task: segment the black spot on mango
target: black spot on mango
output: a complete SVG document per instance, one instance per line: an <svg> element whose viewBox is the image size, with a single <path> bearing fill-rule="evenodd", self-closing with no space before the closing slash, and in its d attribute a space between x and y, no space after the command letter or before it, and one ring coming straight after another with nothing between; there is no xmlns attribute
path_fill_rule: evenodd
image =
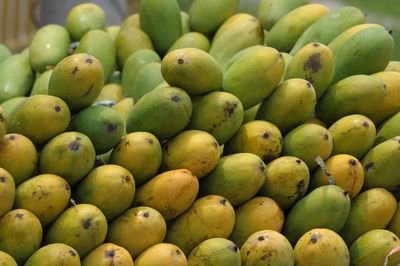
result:
<svg viewBox="0 0 400 266"><path fill-rule="evenodd" d="M312 73L316 73L322 68L321 61L321 54L319 53L314 53L316 54L311 55L306 62L305 62L303 67L305 71L310 70L311 70Z"/></svg>

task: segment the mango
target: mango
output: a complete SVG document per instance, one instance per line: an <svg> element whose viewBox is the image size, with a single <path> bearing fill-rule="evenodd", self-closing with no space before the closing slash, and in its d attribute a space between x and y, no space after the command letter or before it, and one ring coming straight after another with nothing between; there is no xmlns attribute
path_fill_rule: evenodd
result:
<svg viewBox="0 0 400 266"><path fill-rule="evenodd" d="M196 32L189 32L184 34L181 37L175 41L173 45L169 48L168 53L175 50L185 48L195 48L208 52L210 47L210 42L208 38L204 35L200 33Z"/></svg>
<svg viewBox="0 0 400 266"><path fill-rule="evenodd" d="M74 185L84 177L93 167L96 154L91 140L84 134L77 132L65 132L51 139L43 148L40 154L39 163L39 173L46 173L58 175L64 178L69 184Z"/></svg>
<svg viewBox="0 0 400 266"><path fill-rule="evenodd" d="M28 97L24 96L18 96L5 101L1 104L0 105L1 109L2 107L4 111L4 118L7 119L9 115L21 102L25 101Z"/></svg>
<svg viewBox="0 0 400 266"><path fill-rule="evenodd" d="M225 154L230 154L243 152L252 153L260 157L264 162L264 163L268 163L273 160L279 157L282 151L283 145L282 136L279 130L276 126L271 123L264 121L256 120L243 124L237 132L225 146Z"/></svg>
<svg viewBox="0 0 400 266"><path fill-rule="evenodd" d="M189 209L171 223L168 229L165 241L176 245L187 255L199 244L205 240L218 237L221 238L227 238L231 233L234 226L235 218L235 213L233 207L227 199L221 196L215 195L209 195L198 199L197 199Z"/></svg>
<svg viewBox="0 0 400 266"><path fill-rule="evenodd" d="M338 186L332 185L328 185L319 187L312 191L294 205L286 217L286 219L283 230L283 233L293 245L294 245L303 234L314 228L324 228L339 232L344 225L349 214L350 208L350 199L347 193L343 189Z"/></svg>
<svg viewBox="0 0 400 266"><path fill-rule="evenodd" d="M244 111L243 117L242 124L243 125L249 122L256 120L256 115L259 108L261 104L262 103L255 105L255 106L248 109Z"/></svg>
<svg viewBox="0 0 400 266"><path fill-rule="evenodd" d="M329 229L317 228L307 232L299 239L294 248L294 256L295 264L301 266L345 266L350 265L350 257L348 248L342 238L335 232Z"/></svg>
<svg viewBox="0 0 400 266"><path fill-rule="evenodd" d="M7 123L5 115L5 111L0 105L0 144L7 132Z"/></svg>
<svg viewBox="0 0 400 266"><path fill-rule="evenodd" d="M113 26L108 26L106 29L107 34L111 37L112 41L115 42L116 37L121 28L121 26L117 25L111 25Z"/></svg>
<svg viewBox="0 0 400 266"><path fill-rule="evenodd" d="M8 254L2 251L0 251L0 260L1 266L18 266L15 260Z"/></svg>
<svg viewBox="0 0 400 266"><path fill-rule="evenodd" d="M104 10L99 6L95 4L91 3L83 3L75 6L71 9L67 15L66 20L66 28L74 40L80 40L86 32L90 30L97 29L104 29L106 22L106 16Z"/></svg>
<svg viewBox="0 0 400 266"><path fill-rule="evenodd" d="M238 52L246 48L257 45L262 45L264 40L264 33L259 21L254 16L244 13L240 13L231 16L219 27L212 40L209 52L211 56L215 58L224 71L226 69L229 60ZM240 40L237 36L241 36Z"/></svg>
<svg viewBox="0 0 400 266"><path fill-rule="evenodd" d="M11 53L10 51L5 45L1 44L0 45L0 62L9 57L10 55L11 57Z"/></svg>
<svg viewBox="0 0 400 266"><path fill-rule="evenodd" d="M135 106L128 116L126 124L127 133L141 131L145 131L155 135L160 142L175 135L186 127L192 114L192 103L190 97L184 90L174 87L160 87L162 88L157 88L148 93L135 103Z"/></svg>
<svg viewBox="0 0 400 266"><path fill-rule="evenodd" d="M149 266L153 265L174 266L187 266L188 262L185 255L184 255L182 250L177 246L172 244L166 243L159 243L150 247L141 253L136 259L134 263L135 266Z"/></svg>
<svg viewBox="0 0 400 266"><path fill-rule="evenodd" d="M270 197L276 201L283 210L287 210L305 195L310 181L310 175L308 167L303 161L296 157L290 156L284 156L271 161L266 167L266 177L265 182L260 190L259 195Z"/></svg>
<svg viewBox="0 0 400 266"><path fill-rule="evenodd" d="M275 89L271 95L263 101L257 113L256 118L260 120L264 120L272 123L278 127L282 134L286 134L290 130L299 125L305 120L313 115L316 103L316 96L315 91L311 83L302 79L290 79L285 81Z"/></svg>
<svg viewBox="0 0 400 266"><path fill-rule="evenodd" d="M56 66L50 78L48 90L49 95L57 96L66 102L72 113L74 113L92 104L99 94L104 84L104 72L100 61L88 54L82 53L78 53L67 57L60 61Z"/></svg>
<svg viewBox="0 0 400 266"><path fill-rule="evenodd" d="M37 151L33 143L26 137L22 135L18 134L6 134L0 143L0 166L5 170L12 176L16 186L28 179L33 175L36 170L36 165L38 160Z"/></svg>
<svg viewBox="0 0 400 266"><path fill-rule="evenodd" d="M105 243L92 251L87 255L85 257L82 261L82 266L89 266L96 265L101 266L116 265L133 266L133 260L128 251L122 247L111 243Z"/></svg>
<svg viewBox="0 0 400 266"><path fill-rule="evenodd" d="M39 29L35 34L31 42L30 46L29 59L31 67L37 72L41 73L54 67L60 61L64 58L68 56L68 51L70 43L70 39L68 31L62 26L55 24L49 24Z"/></svg>
<svg viewBox="0 0 400 266"><path fill-rule="evenodd" d="M1 196L2 200L0 203L0 218L5 214L10 211L13 207L14 202L15 198L15 183L13 178L9 172L4 169L0 167L0 198Z"/></svg>
<svg viewBox="0 0 400 266"><path fill-rule="evenodd" d="M121 72L118 70L114 70L109 78L110 79L106 82L109 84L116 84L121 85Z"/></svg>
<svg viewBox="0 0 400 266"><path fill-rule="evenodd" d="M294 266L294 254L293 249L291 245L287 239L283 235L278 232L271 230L263 230L254 233L245 241L241 248L241 260L243 266L271 265L284 266Z"/></svg>
<svg viewBox="0 0 400 266"><path fill-rule="evenodd" d="M391 71L400 72L400 62L398 61L390 61L387 66L385 70L386 71Z"/></svg>
<svg viewBox="0 0 400 266"><path fill-rule="evenodd" d="M64 211L50 226L47 230L45 238L45 244L58 243L63 243L68 245L75 249L81 257L83 257L95 248L104 242L107 232L108 227L106 218L99 208L93 205L87 204L79 204L71 207Z"/></svg>
<svg viewBox="0 0 400 266"><path fill-rule="evenodd" d="M374 146L375 146L387 140L396 136L400 135L400 119L400 112L398 112L388 119L382 124L380 126L377 131L377 133L375 139Z"/></svg>
<svg viewBox="0 0 400 266"><path fill-rule="evenodd" d="M106 241L120 246L128 250L133 259L148 248L158 243L163 242L166 234L166 224L162 215L154 209L149 207L136 207L128 210L111 223L108 231Z"/></svg>
<svg viewBox="0 0 400 266"><path fill-rule="evenodd" d="M332 123L347 115L356 114L363 115L368 117L372 114L379 111L383 103L386 93L385 85L383 81L376 77L364 75L354 75L341 80L330 87L319 101L316 107L316 113L319 118L328 123Z"/></svg>
<svg viewBox="0 0 400 266"><path fill-rule="evenodd" d="M126 97L124 98L111 107L113 109L120 113L124 120L126 122L128 115L132 110L134 106L134 102L133 98L130 97Z"/></svg>
<svg viewBox="0 0 400 266"><path fill-rule="evenodd" d="M42 247L33 254L24 265L27 266L52 266L56 265L73 266L80 266L81 264L79 255L76 250L69 246L65 244L59 243L51 244Z"/></svg>
<svg viewBox="0 0 400 266"><path fill-rule="evenodd" d="M27 210L21 209L14 209L3 216L0 220L0 250L11 255L20 266L40 247L42 239L42 227L38 218L34 214Z"/></svg>
<svg viewBox="0 0 400 266"><path fill-rule="evenodd" d="M232 94L239 98L242 103L244 109L248 109L258 104L271 94L279 83L284 72L284 61L281 54L276 49L262 46L253 46L239 52L231 58L225 70L223 79L222 90Z"/></svg>
<svg viewBox="0 0 400 266"><path fill-rule="evenodd" d="M140 18L139 20L140 15L139 13L135 13L129 16L124 20L122 22L120 28L121 26L121 29L128 27L135 27L140 29Z"/></svg>
<svg viewBox="0 0 400 266"><path fill-rule="evenodd" d="M189 14L183 11L180 11L181 19L182 31L182 35L190 32L191 31L190 26Z"/></svg>
<svg viewBox="0 0 400 266"><path fill-rule="evenodd" d="M190 6L189 16L190 24L192 31L198 32L208 36L212 35L220 26L224 21L236 13L239 7L240 0L194 0Z"/></svg>
<svg viewBox="0 0 400 266"><path fill-rule="evenodd" d="M250 235L261 230L272 230L280 232L283 226L284 220L284 214L281 208L276 201L271 198L265 197L254 197L254 198L246 202L240 206L235 210L235 225L231 234L229 238L235 243L240 246L244 245L243 244Z"/></svg>
<svg viewBox="0 0 400 266"><path fill-rule="evenodd" d="M315 115L309 118L304 121L304 124L314 124L319 125L325 128L328 128L327 124L316 116Z"/></svg>
<svg viewBox="0 0 400 266"><path fill-rule="evenodd" d="M123 90L121 85L113 83L114 84L110 84L104 85L99 95L95 101L95 103L99 104L111 102L112 102L114 106L117 102L121 101L124 97L124 95Z"/></svg>
<svg viewBox="0 0 400 266"><path fill-rule="evenodd" d="M49 81L53 71L53 69L49 69L51 70L48 70L39 75L35 80L33 87L30 93L30 96L37 95L47 95L48 93L48 89Z"/></svg>
<svg viewBox="0 0 400 266"><path fill-rule="evenodd" d="M157 87L160 83L164 81L161 70L161 64L157 62L152 62L154 63L149 63L143 66L137 74L135 81L131 90L127 95L133 98L135 102L139 101L143 96Z"/></svg>
<svg viewBox="0 0 400 266"><path fill-rule="evenodd" d="M399 203L397 203L396 211L395 212L390 222L387 226L386 229L390 231L396 235L399 235L400 233L400 212Z"/></svg>
<svg viewBox="0 0 400 266"><path fill-rule="evenodd" d="M222 238L212 238L206 240L202 242L193 249L190 253L188 257L188 266L202 266L223 265L240 266L241 264L240 248L233 242L229 240Z"/></svg>
<svg viewBox="0 0 400 266"><path fill-rule="evenodd" d="M170 47L182 34L182 23L179 5L176 0L144 0L140 2L139 13L140 26L148 35L154 45L156 51L163 57Z"/></svg>

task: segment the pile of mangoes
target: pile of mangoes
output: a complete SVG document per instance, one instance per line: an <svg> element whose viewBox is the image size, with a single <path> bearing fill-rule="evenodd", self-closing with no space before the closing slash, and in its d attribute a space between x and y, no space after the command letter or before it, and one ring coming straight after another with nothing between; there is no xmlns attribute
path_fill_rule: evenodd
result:
<svg viewBox="0 0 400 266"><path fill-rule="evenodd" d="M309 4L307 0L260 0L258 17L238 12L239 0L194 0L188 13L182 12L177 0L141 0L139 13L131 15L120 25L107 27L104 11L95 4L80 4L68 13L65 25L48 25L39 29L28 47L20 53L11 55L6 47L0 45L0 265L54 266L99 265L219 266L254 265L291 266L398 265L400 261L400 210L397 206L400 183L400 62L392 61L394 42L389 31L379 24L366 24L366 15L356 7L347 6L332 10L321 4Z"/></svg>

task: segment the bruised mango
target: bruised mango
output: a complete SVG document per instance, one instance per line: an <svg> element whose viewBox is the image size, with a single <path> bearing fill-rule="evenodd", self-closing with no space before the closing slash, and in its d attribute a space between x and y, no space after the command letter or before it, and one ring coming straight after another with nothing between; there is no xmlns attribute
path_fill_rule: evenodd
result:
<svg viewBox="0 0 400 266"><path fill-rule="evenodd" d="M99 246L88 254L82 261L82 266L92 266L96 265L99 266L120 265L129 266L133 266L133 260L128 251L122 247L111 243L106 243Z"/></svg>
<svg viewBox="0 0 400 266"><path fill-rule="evenodd" d="M81 264L79 255L76 250L69 246L65 244L59 243L52 244L46 245L42 247L33 254L24 265L27 266L52 266L56 265L71 266L80 266Z"/></svg>
<svg viewBox="0 0 400 266"><path fill-rule="evenodd" d="M10 211L13 207L14 202L15 198L15 183L13 177L4 169L0 167L0 198L1 196L2 200L0 203L0 218L6 213Z"/></svg>
<svg viewBox="0 0 400 266"><path fill-rule="evenodd" d="M159 243L150 247L142 252L136 259L134 263L135 266L149 266L153 265L174 266L188 266L188 262L185 255L184 255L182 250L178 246L168 243Z"/></svg>
<svg viewBox="0 0 400 266"><path fill-rule="evenodd" d="M222 238L212 238L206 240L202 242L193 249L190 253L188 257L188 266L203 266L222 265L239 266L241 265L240 248L233 242L229 240Z"/></svg>

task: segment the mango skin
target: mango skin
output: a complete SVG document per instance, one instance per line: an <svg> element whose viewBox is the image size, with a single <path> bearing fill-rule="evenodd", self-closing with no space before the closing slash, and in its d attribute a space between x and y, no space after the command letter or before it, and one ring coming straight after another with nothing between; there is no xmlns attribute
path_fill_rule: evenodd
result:
<svg viewBox="0 0 400 266"><path fill-rule="evenodd" d="M156 176L142 186L138 188L134 201L134 206L147 206L155 209L161 213L166 221L172 220L180 215L188 209L194 202L198 193L199 187L199 182L196 176L194 176L188 169L178 169L164 172Z"/></svg>
<svg viewBox="0 0 400 266"><path fill-rule="evenodd" d="M326 228L334 231L339 232L344 225L349 214L350 208L350 199L343 189L334 185L327 185L315 189L295 204L286 217L286 221L283 229L283 233L293 245L294 245L303 234L314 228Z"/></svg>
<svg viewBox="0 0 400 266"><path fill-rule="evenodd" d="M265 182L260 190L259 195L270 197L276 201L283 210L287 210L306 194L310 179L310 175L308 167L303 161L296 157L290 156L283 156L276 159L266 165L266 177Z"/></svg>
<svg viewBox="0 0 400 266"><path fill-rule="evenodd" d="M7 58L7 57L11 56L11 52L10 51L5 45L1 44L0 45L0 62Z"/></svg>
<svg viewBox="0 0 400 266"><path fill-rule="evenodd" d="M172 244L166 243L159 243L150 247L141 253L136 259L134 263L135 266L150 266L155 265L176 266L188 266L188 262L185 255L184 255L182 250L177 246Z"/></svg>
<svg viewBox="0 0 400 266"><path fill-rule="evenodd" d="M395 212L390 222L387 226L386 229L390 231L396 235L399 235L400 233L400 212L399 203L397 203L397 207Z"/></svg>
<svg viewBox="0 0 400 266"><path fill-rule="evenodd" d="M294 248L294 254L295 264L301 266L315 266L319 265L324 266L345 266L350 265L350 258L349 251L343 239L335 232L329 229L317 228L307 232L299 239Z"/></svg>
<svg viewBox="0 0 400 266"><path fill-rule="evenodd" d="M376 146L381 143L394 137L400 135L400 126L399 128L400 122L400 112L398 112L388 119L382 124L379 127L376 135L374 144L372 145Z"/></svg>
<svg viewBox="0 0 400 266"><path fill-rule="evenodd" d="M18 266L18 265L14 259L8 254L2 251L0 251L0 259L1 263L0 265L3 266Z"/></svg>
<svg viewBox="0 0 400 266"><path fill-rule="evenodd" d="M124 120L126 122L129 112L133 109L134 105L134 101L133 98L129 97L124 97L124 98L111 107L113 109L120 113ZM125 131L124 134L126 133Z"/></svg>
<svg viewBox="0 0 400 266"><path fill-rule="evenodd" d="M182 31L182 35L187 33L190 32L191 29L190 28L189 14L183 11L180 11L181 19Z"/></svg>
<svg viewBox="0 0 400 266"><path fill-rule="evenodd" d="M143 66L139 72L138 72L132 89L128 96L132 96L135 102L139 101L143 96L157 87L160 83L164 81L161 71L161 64L157 62L152 62L154 63L149 63Z"/></svg>
<svg viewBox="0 0 400 266"><path fill-rule="evenodd" d="M166 234L166 230L167 230L165 221L162 215L155 209L148 207L136 207L128 210L111 223L108 231L106 241L120 246L126 249L134 259L142 252L155 244L163 242Z"/></svg>
<svg viewBox="0 0 400 266"><path fill-rule="evenodd" d="M96 265L101 266L116 265L114 264L120 265L133 266L133 260L128 251L122 247L111 243L106 243L99 246L88 254L82 261L82 266L89 266Z"/></svg>
<svg viewBox="0 0 400 266"><path fill-rule="evenodd" d="M48 86L51 75L53 71L52 69L44 72L38 77L36 78L31 91L30 94L30 96L37 95L47 95L48 93Z"/></svg>
<svg viewBox="0 0 400 266"><path fill-rule="evenodd" d="M213 34L225 20L235 14L238 9L240 1L236 0L208 0L204 1L200 0L194 0L191 5L189 12L190 26L193 31L201 33L208 36ZM205 18L204 14L208 14Z"/></svg>
<svg viewBox="0 0 400 266"><path fill-rule="evenodd" d="M217 165L210 174L206 176L200 185L200 190L203 195L209 195L211 194L220 195L226 198L234 207L238 206L254 197L261 188L265 181L266 175L265 163L257 156L250 153L237 153L231 155L225 156L221 158Z"/></svg>
<svg viewBox="0 0 400 266"><path fill-rule="evenodd" d="M6 135L7 131L7 123L5 115L5 110L0 106L0 143L1 143L4 136Z"/></svg>
<svg viewBox="0 0 400 266"><path fill-rule="evenodd" d="M398 61L390 61L387 66L385 70L386 71L391 71L400 72L400 62Z"/></svg>
<svg viewBox="0 0 400 266"><path fill-rule="evenodd" d="M280 232L283 226L284 220L284 214L278 203L271 198L265 197L255 197L238 207L235 211L235 225L233 230L229 238L235 243L241 247L248 237L254 233L261 230L272 230Z"/></svg>
<svg viewBox="0 0 400 266"><path fill-rule="evenodd" d="M22 265L41 245L43 229L38 218L34 214L27 210L21 209L14 209L3 216L0 220L0 235L2 236L0 240L0 250L7 253L14 258L18 265Z"/></svg>
<svg viewBox="0 0 400 266"><path fill-rule="evenodd" d="M121 85L113 83L108 84L104 85L98 97L95 102L95 103L99 104L103 104L105 102L110 101L116 103L120 101L124 98L124 95L123 90Z"/></svg>
<svg viewBox="0 0 400 266"><path fill-rule="evenodd" d="M69 246L65 244L59 243L51 244L42 247L33 254L24 265L27 266L36 266L40 265L45 266L61 265L70 266L80 266L81 264L79 255L76 250Z"/></svg>
<svg viewBox="0 0 400 266"><path fill-rule="evenodd" d="M239 98L245 110L250 108L260 103L264 99L270 95L279 83L284 72L284 66L285 64L281 54L275 49L258 45L243 50L239 52L230 59L224 73L222 88L223 91L230 93Z"/></svg>
<svg viewBox="0 0 400 266"><path fill-rule="evenodd" d="M117 35L121 28L121 26L117 25L111 25L113 26L108 26L106 29L107 34L111 37L112 40L115 44L115 40Z"/></svg>
<svg viewBox="0 0 400 266"><path fill-rule="evenodd" d="M206 239L218 237L223 238L227 238L231 233L234 226L235 219L235 215L233 207L227 199L221 196L215 195L209 195L198 199L197 199L187 211L172 222L168 229L165 241L176 245L187 255L199 244Z"/></svg>
<svg viewBox="0 0 400 266"><path fill-rule="evenodd" d="M188 257L188 266L204 266L221 265L225 265L240 266L241 264L240 248L233 242L229 240L222 238L212 238L206 240L202 242L193 249L190 253Z"/></svg>
<svg viewBox="0 0 400 266"><path fill-rule="evenodd" d="M121 26L121 29L128 27L135 27L140 29L140 21L139 19L140 15L139 13L135 13L129 16L124 20L122 22L120 28Z"/></svg>
<svg viewBox="0 0 400 266"><path fill-rule="evenodd" d="M263 265L267 265L266 263L271 265L284 266L294 266L294 254L293 249L289 241L283 235L278 232L271 230L261 230L249 236L242 246L240 251L241 255L242 265L244 266Z"/></svg>
<svg viewBox="0 0 400 266"><path fill-rule="evenodd" d="M29 58L31 66L35 71L40 73L44 72L50 68L52 68L60 61L65 57L68 56L68 51L70 43L70 39L68 31L62 26L54 24L50 24L43 27L37 31L31 42L30 46Z"/></svg>
<svg viewBox="0 0 400 266"><path fill-rule="evenodd" d="M389 231L381 229L376 229L368 232L357 238L349 248L351 265L358 266L367 266L384 265L385 259L389 252L396 247L398 247L399 239L397 236Z"/></svg>
<svg viewBox="0 0 400 266"><path fill-rule="evenodd" d="M13 207L14 202L15 198L15 183L13 178L8 171L0 167L0 198L1 196L2 200L0 203L0 218L5 214L10 211Z"/></svg>
<svg viewBox="0 0 400 266"><path fill-rule="evenodd" d="M161 72L166 82L172 86L175 86L183 89L190 95L202 95L219 89L222 84L223 78L223 72L217 61L207 53L197 48L182 48L168 53L163 59L161 63Z"/></svg>
<svg viewBox="0 0 400 266"><path fill-rule="evenodd" d="M75 40L80 40L87 31L94 29L104 29L106 22L106 16L103 9L99 6L95 4L91 3L85 3L77 5L71 9L66 18L66 27L71 36Z"/></svg>
<svg viewBox="0 0 400 266"><path fill-rule="evenodd" d="M175 41L173 45L169 48L168 53L175 50L185 48L195 48L208 52L210 47L210 42L208 38L204 35L200 33L196 32L189 32L184 34L181 37Z"/></svg>

